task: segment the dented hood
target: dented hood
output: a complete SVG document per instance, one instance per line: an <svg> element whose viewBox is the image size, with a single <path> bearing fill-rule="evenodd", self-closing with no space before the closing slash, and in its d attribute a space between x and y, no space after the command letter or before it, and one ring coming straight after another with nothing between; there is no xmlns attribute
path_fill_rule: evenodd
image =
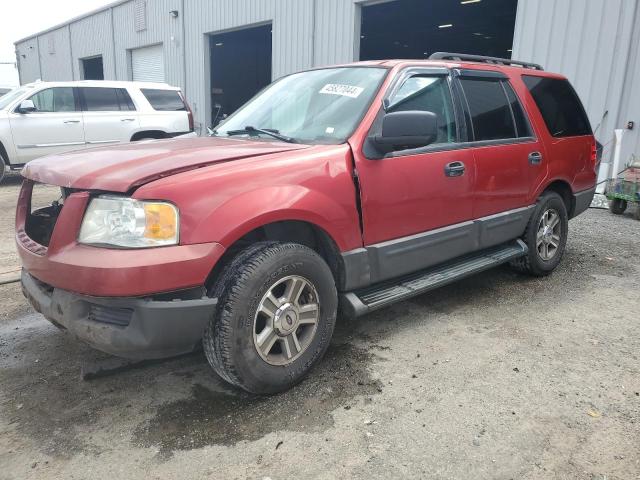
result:
<svg viewBox="0 0 640 480"><path fill-rule="evenodd" d="M204 137L200 138L161 140L117 145L48 156L32 161L25 166L22 173L24 177L42 183L70 188L110 191L115 192L126 192L141 185L169 175L217 163L307 148L307 145L294 144L235 138Z"/></svg>

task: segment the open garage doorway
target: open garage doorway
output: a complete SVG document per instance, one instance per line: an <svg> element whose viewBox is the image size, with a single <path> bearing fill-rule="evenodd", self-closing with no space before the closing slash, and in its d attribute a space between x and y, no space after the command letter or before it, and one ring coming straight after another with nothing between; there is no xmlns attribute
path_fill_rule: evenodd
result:
<svg viewBox="0 0 640 480"><path fill-rule="evenodd" d="M517 6L517 0L395 0L362 7L361 26L360 59L367 60L397 58L425 59L434 52L441 51L511 58Z"/></svg>
<svg viewBox="0 0 640 480"><path fill-rule="evenodd" d="M235 111L260 90L271 82L272 68L272 28L270 24L217 34L210 35L211 101L211 112L212 126L217 125L221 120Z"/></svg>

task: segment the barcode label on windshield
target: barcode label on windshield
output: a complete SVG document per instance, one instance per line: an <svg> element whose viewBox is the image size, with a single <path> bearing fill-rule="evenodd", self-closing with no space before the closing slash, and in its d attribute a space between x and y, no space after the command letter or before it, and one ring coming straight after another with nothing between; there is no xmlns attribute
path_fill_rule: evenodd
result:
<svg viewBox="0 0 640 480"><path fill-rule="evenodd" d="M356 98L365 90L361 87L338 84L327 84L318 92L322 94L327 94L345 96L353 98Z"/></svg>

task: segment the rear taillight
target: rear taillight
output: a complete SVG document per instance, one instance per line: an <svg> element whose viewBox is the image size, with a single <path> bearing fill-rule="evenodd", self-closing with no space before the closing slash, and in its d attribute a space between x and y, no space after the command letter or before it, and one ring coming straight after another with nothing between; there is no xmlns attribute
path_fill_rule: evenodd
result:
<svg viewBox="0 0 640 480"><path fill-rule="evenodd" d="M187 101L182 92L178 92L183 102L188 115L189 129L190 133L194 131L194 118L193 113Z"/></svg>
<svg viewBox="0 0 640 480"><path fill-rule="evenodd" d="M602 156L602 146L594 138L591 147L591 162L594 167L595 172L598 173Z"/></svg>

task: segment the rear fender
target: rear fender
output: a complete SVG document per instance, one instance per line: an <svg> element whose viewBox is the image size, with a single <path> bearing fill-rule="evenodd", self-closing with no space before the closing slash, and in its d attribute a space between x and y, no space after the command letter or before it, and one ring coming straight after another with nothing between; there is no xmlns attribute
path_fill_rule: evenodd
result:
<svg viewBox="0 0 640 480"><path fill-rule="evenodd" d="M561 183L565 184L568 188L570 193L575 193L572 185L572 181L566 177L562 176L557 176L552 178L547 178L542 182L537 185L535 191L533 198L533 202L537 201L537 200L542 194L546 190L554 183Z"/></svg>

